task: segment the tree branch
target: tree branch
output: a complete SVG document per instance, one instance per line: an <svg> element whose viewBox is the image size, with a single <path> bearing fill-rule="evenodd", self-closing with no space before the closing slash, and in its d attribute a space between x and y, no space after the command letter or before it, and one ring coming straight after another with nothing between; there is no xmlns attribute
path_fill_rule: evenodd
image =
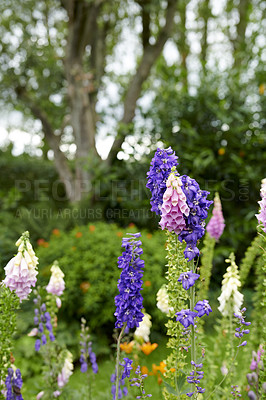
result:
<svg viewBox="0 0 266 400"><path fill-rule="evenodd" d="M174 18L177 4L177 0L168 0L168 4L166 12L165 23L159 33L155 45L147 45L144 49L142 58L136 72L131 81L125 96L123 117L121 121L121 125L128 124L132 121L135 115L136 105L137 101L140 97L143 84L149 76L152 67L161 53L166 42L170 36L174 23ZM114 142L108 157L107 162L110 163L115 159L118 151L120 149L125 137L126 132L121 130Z"/></svg>
<svg viewBox="0 0 266 400"><path fill-rule="evenodd" d="M63 183L64 183L68 197L71 201L74 195L73 190L73 176L68 165L68 161L64 154L60 149L60 138L54 134L54 131L48 117L44 111L36 104L29 97L26 92L25 88L19 87L16 89L16 93L19 99L23 101L31 111L33 116L41 121L44 135L47 142L49 146L54 153L54 159L56 168L60 178Z"/></svg>
<svg viewBox="0 0 266 400"><path fill-rule="evenodd" d="M150 35L150 2L151 4L150 0L137 0L137 2L141 8L142 26L142 43L144 49L149 43Z"/></svg>
<svg viewBox="0 0 266 400"><path fill-rule="evenodd" d="M89 44L91 44L91 39L93 36L95 28L95 25L97 25L97 19L101 9L104 0L97 0L89 2L82 0L69 0L65 7L68 13L69 21L68 26L69 24L68 51L68 56L72 61L77 60L81 63L85 48Z"/></svg>
<svg viewBox="0 0 266 400"><path fill-rule="evenodd" d="M235 39L231 39L232 45L233 43L234 55L234 66L240 65L245 49L246 42L245 41L245 34L249 18L249 16L251 5L251 1L249 0L240 0L238 7L239 19L239 21L237 25L237 35Z"/></svg>
<svg viewBox="0 0 266 400"><path fill-rule="evenodd" d="M208 23L210 16L211 18L210 0L205 0L201 7L199 11L199 13L204 22L203 29L202 28L201 48L201 61L204 77L206 74L207 52L208 46L208 41L207 43L208 35Z"/></svg>

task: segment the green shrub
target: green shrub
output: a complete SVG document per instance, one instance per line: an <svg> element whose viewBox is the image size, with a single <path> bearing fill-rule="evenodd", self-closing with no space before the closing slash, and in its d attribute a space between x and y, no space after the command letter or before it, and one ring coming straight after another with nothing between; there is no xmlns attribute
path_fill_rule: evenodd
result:
<svg viewBox="0 0 266 400"><path fill-rule="evenodd" d="M60 318L64 319L70 323L84 315L87 319L92 332L97 334L104 333L111 337L114 326L114 313L115 309L114 300L115 295L118 294L117 283L121 271L117 268L117 257L122 254L121 242L127 231L136 232L136 227L130 227L126 230L119 228L115 225L98 222L93 225L91 224L73 229L69 232L62 232L55 229L48 244L44 242L36 251L40 261L39 270L39 283L48 283L51 263L57 259L61 268L65 272L66 289ZM156 293L164 282L165 264L165 254L164 247L165 239L164 234L160 231L151 234L146 231L142 231L143 253L143 258L145 262L144 281L142 294L144 299L144 308L153 316L154 329L164 326L164 316L156 307Z"/></svg>

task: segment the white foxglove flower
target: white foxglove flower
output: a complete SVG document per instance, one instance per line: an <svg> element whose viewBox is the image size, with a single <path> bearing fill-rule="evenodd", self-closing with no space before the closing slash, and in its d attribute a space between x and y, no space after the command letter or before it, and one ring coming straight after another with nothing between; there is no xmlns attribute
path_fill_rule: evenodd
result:
<svg viewBox="0 0 266 400"><path fill-rule="evenodd" d="M64 275L64 274L60 268L57 261L54 261L54 263L51 268L51 272L52 274L49 282L47 287L46 288L47 292L57 296L61 296L65 288Z"/></svg>
<svg viewBox="0 0 266 400"><path fill-rule="evenodd" d="M170 310L169 305L169 298L166 287L164 284L159 290L157 293L156 300L157 298L157 308L164 313L168 314Z"/></svg>
<svg viewBox="0 0 266 400"><path fill-rule="evenodd" d="M36 268L38 263L38 258L36 257L32 247L29 241L29 233L26 231L16 243L18 247L18 251L17 255L10 260L4 269L6 276L3 282L6 287L8 287L12 291L14 290L19 298L20 298L20 302L28 297L29 293L33 290L30 288L35 286L37 280L37 276L38 272Z"/></svg>
<svg viewBox="0 0 266 400"><path fill-rule="evenodd" d="M218 299L220 303L218 310L222 313L223 317L233 313L239 313L243 300L244 296L240 293L238 289L241 285L240 279L239 277L238 268L235 262L235 257L233 253L231 253L229 259L225 260L228 263L230 263L230 265L227 269L223 277L222 286L222 290L221 294Z"/></svg>
<svg viewBox="0 0 266 400"><path fill-rule="evenodd" d="M266 234L266 179L265 177L262 181L261 186L260 193L262 200L258 202L260 206L259 214L255 214L255 215L257 218L262 227L262 229Z"/></svg>
<svg viewBox="0 0 266 400"><path fill-rule="evenodd" d="M58 376L57 381L59 389L60 388L64 387L68 381L70 377L73 373L74 366L73 365L73 358L72 354L68 351L66 351L66 356L63 367L61 372Z"/></svg>
<svg viewBox="0 0 266 400"><path fill-rule="evenodd" d="M144 312L144 316L142 320L139 324L139 328L138 326L134 334L134 336L138 339L142 339L146 342L149 342L150 329L152 325L151 321L151 317L149 314L145 313Z"/></svg>

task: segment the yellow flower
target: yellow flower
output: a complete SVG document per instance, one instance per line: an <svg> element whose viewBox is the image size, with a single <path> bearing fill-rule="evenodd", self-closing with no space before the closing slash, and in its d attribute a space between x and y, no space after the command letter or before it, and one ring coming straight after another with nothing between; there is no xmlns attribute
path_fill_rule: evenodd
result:
<svg viewBox="0 0 266 400"><path fill-rule="evenodd" d="M219 147L218 154L220 155L224 155L225 153L225 148L221 147L220 149Z"/></svg>
<svg viewBox="0 0 266 400"><path fill-rule="evenodd" d="M259 85L259 94L262 95L263 95L265 91L265 87L264 83L263 83Z"/></svg>

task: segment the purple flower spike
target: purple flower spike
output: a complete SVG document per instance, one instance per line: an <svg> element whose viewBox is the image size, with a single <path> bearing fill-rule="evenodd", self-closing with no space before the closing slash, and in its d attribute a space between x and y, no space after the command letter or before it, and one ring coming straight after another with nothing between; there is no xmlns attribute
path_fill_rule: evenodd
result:
<svg viewBox="0 0 266 400"><path fill-rule="evenodd" d="M124 370L122 374L122 379L128 378L130 377L130 373L133 368L132 365L133 361L132 360L128 358L124 358L123 361L124 359L123 363L120 363L120 365L124 367Z"/></svg>
<svg viewBox="0 0 266 400"><path fill-rule="evenodd" d="M7 376L5 381L6 389L6 397L4 396L7 400L11 400L15 399L19 400L23 400L23 398L21 394L16 394L17 392L21 390L23 382L21 375L20 369L16 369L16 371L13 371L12 368L8 368L8 376Z"/></svg>
<svg viewBox="0 0 266 400"><path fill-rule="evenodd" d="M38 351L39 351L41 346L41 342L40 339L37 339L35 343L35 350Z"/></svg>
<svg viewBox="0 0 266 400"><path fill-rule="evenodd" d="M176 313L175 315L177 315L176 320L176 321L180 322L186 329L189 325L194 325L194 319L197 315L197 313L187 309L186 310L182 309L181 311Z"/></svg>
<svg viewBox="0 0 266 400"><path fill-rule="evenodd" d="M190 392L188 393L185 394L189 397L193 397L191 396L195 393L193 392Z"/></svg>
<svg viewBox="0 0 266 400"><path fill-rule="evenodd" d="M212 313L212 310L209 304L208 300L203 300L198 302L194 308L197 312L198 310L198 317L202 317L205 313L208 316L211 311Z"/></svg>
<svg viewBox="0 0 266 400"><path fill-rule="evenodd" d="M177 158L174 151L170 147L165 150L158 148L151 162L150 170L147 174L148 180L146 187L150 189L152 196L150 202L151 206L151 211L155 211L156 215L161 215L161 208L163 201L163 196L166 189L166 182L168 177L171 172L171 168L178 165Z"/></svg>
<svg viewBox="0 0 266 400"><path fill-rule="evenodd" d="M196 281L200 276L199 274L193 273L192 269L191 271L186 272L181 274L178 280L178 282L182 282L182 285L185 290L187 290L194 285Z"/></svg>
<svg viewBox="0 0 266 400"><path fill-rule="evenodd" d="M188 216L184 216L186 223L186 227L179 235L179 240L182 242L184 239L187 245L184 255L189 261L199 255L199 251L197 247L197 241L204 235L205 231L205 220L208 214L208 209L213 202L206 199L209 192L200 189L199 185L195 180L190 178L189 176L183 175L181 178L183 184L182 189L185 194L188 207L190 211Z"/></svg>
<svg viewBox="0 0 266 400"><path fill-rule="evenodd" d="M81 372L84 373L87 371L88 366L86 362L83 362L81 365Z"/></svg>
<svg viewBox="0 0 266 400"><path fill-rule="evenodd" d="M118 267L122 269L122 270L118 284L119 293L115 298L116 310L114 314L116 318L115 328L122 328L126 322L128 328L138 327L143 318L143 314L141 311L143 307L143 299L140 293L142 284L144 261L139 258L140 254L142 254L141 244L141 240L135 240L134 236L122 240L122 246L126 248L121 257L118 257Z"/></svg>

